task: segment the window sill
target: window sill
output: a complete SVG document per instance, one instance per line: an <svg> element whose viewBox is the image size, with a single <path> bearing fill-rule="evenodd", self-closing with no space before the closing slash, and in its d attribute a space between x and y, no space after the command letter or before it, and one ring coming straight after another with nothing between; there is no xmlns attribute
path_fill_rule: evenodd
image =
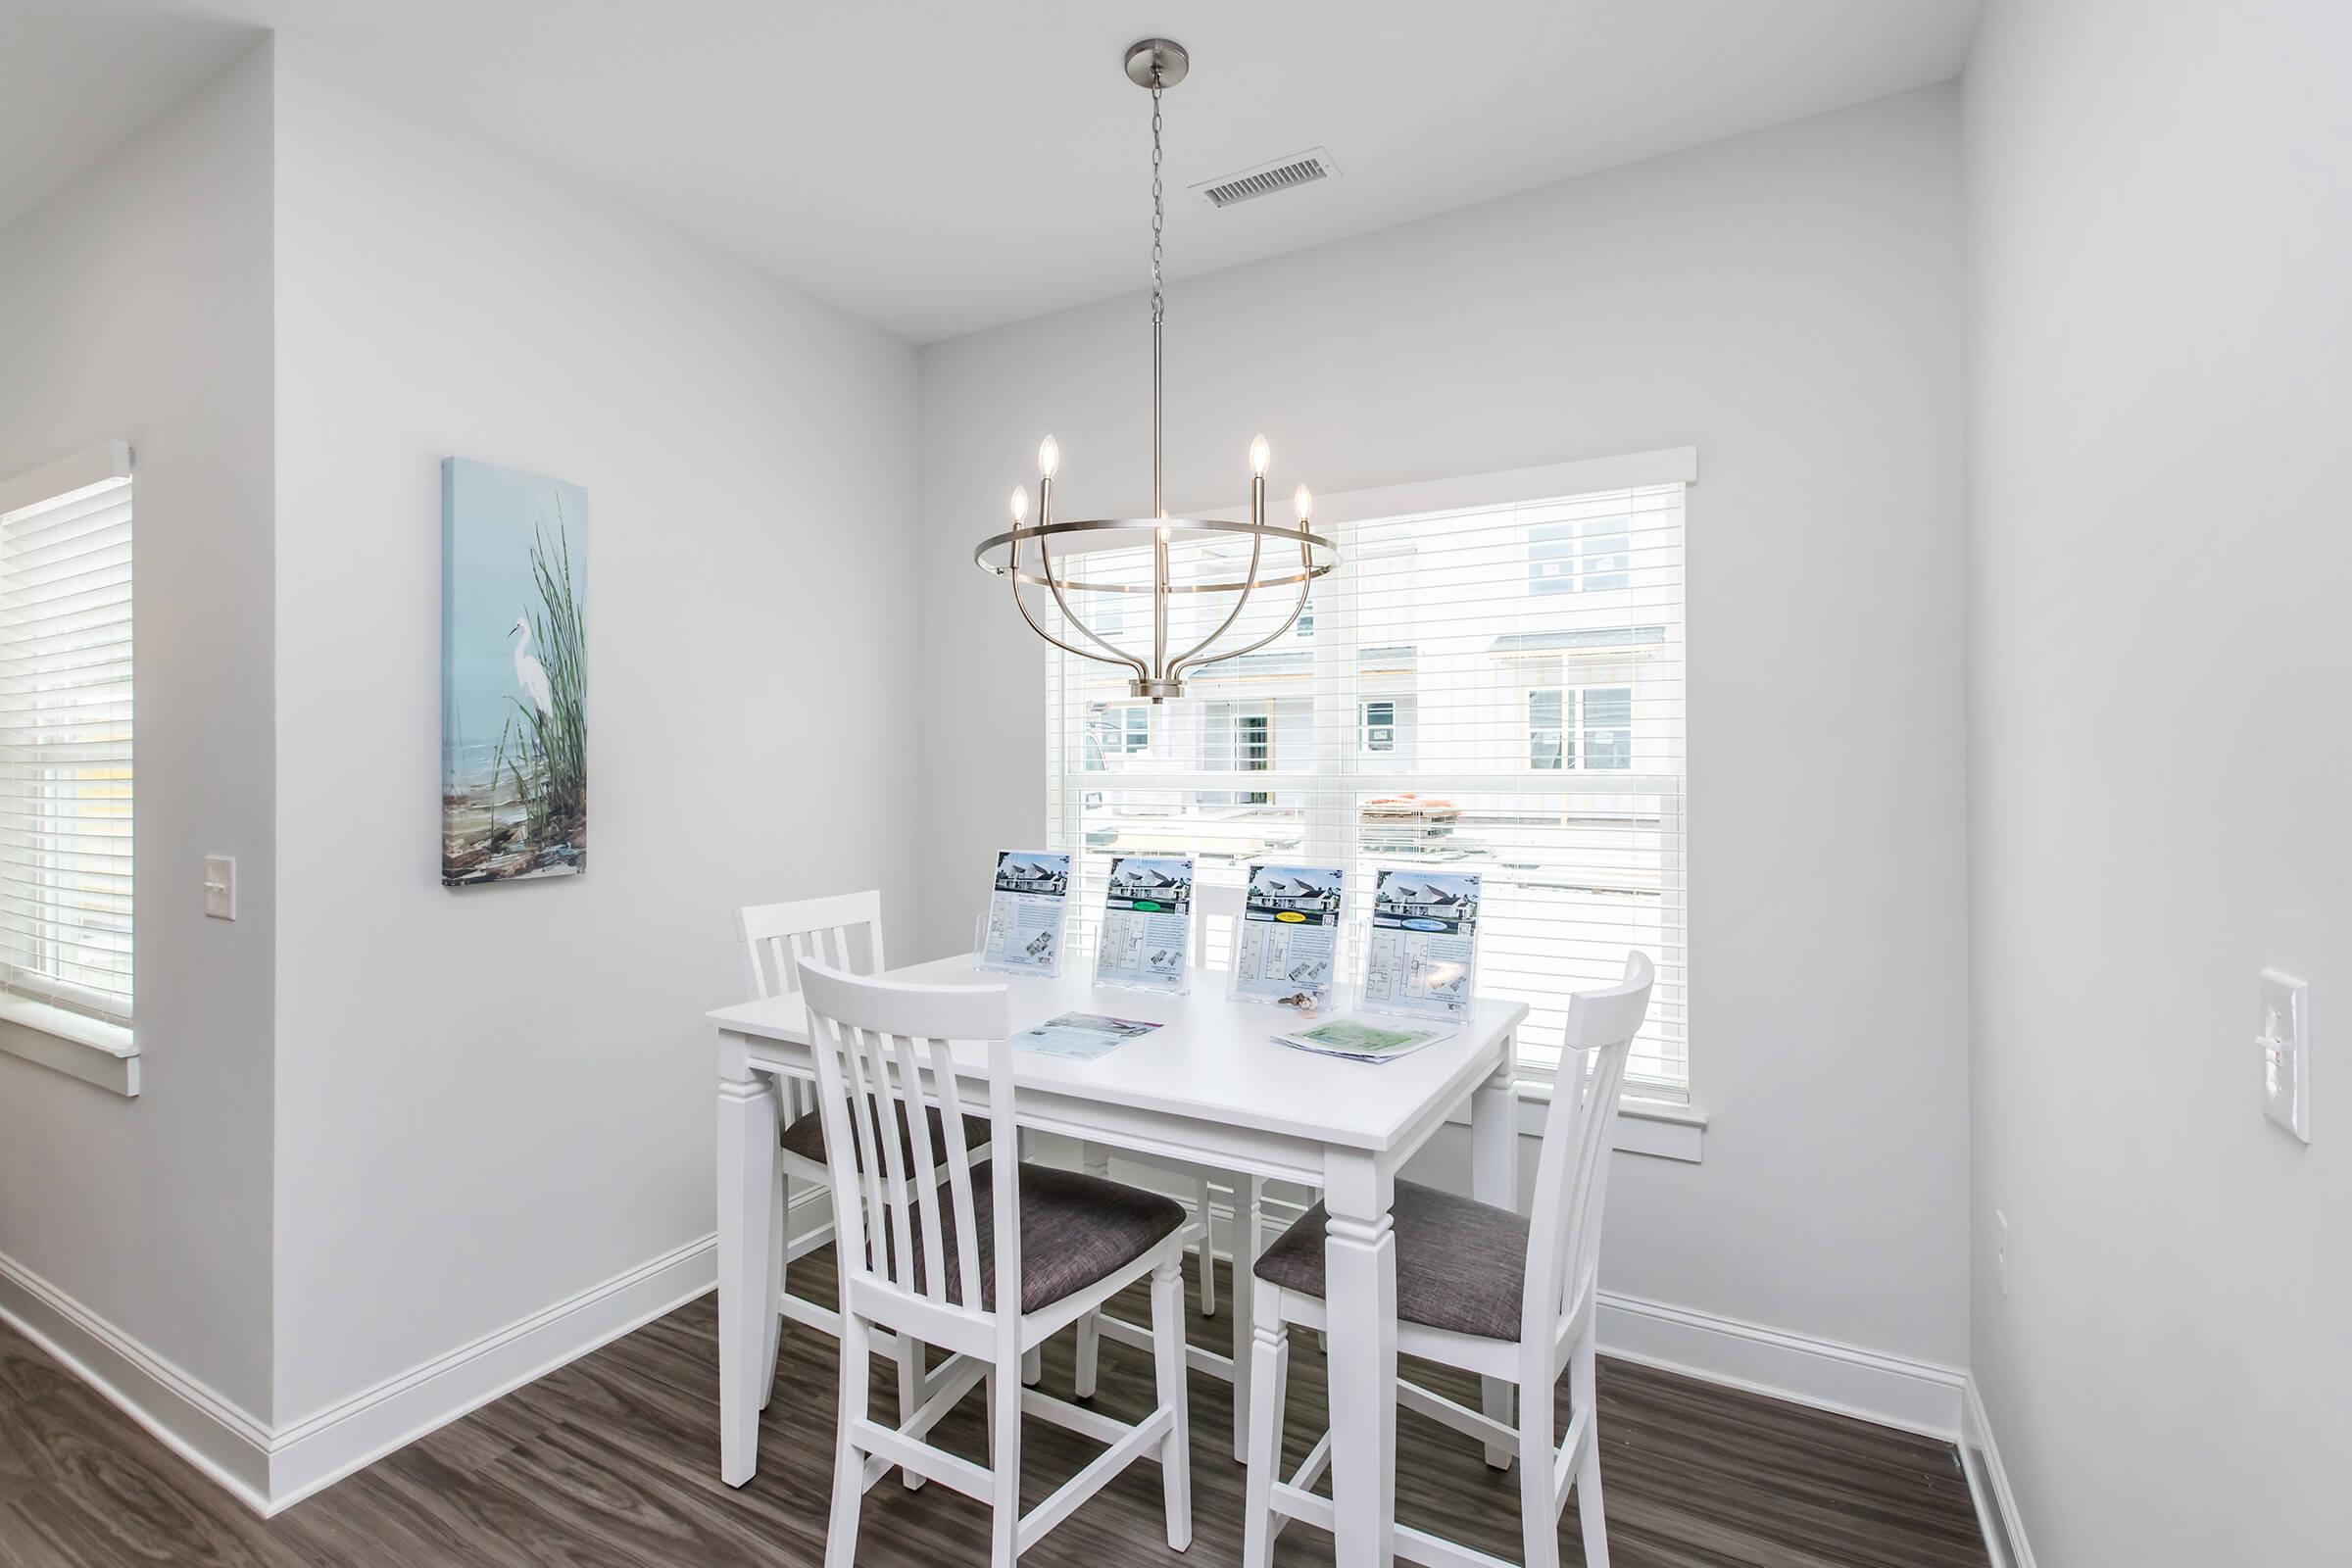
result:
<svg viewBox="0 0 2352 1568"><path fill-rule="evenodd" d="M140 1092L139 1052L131 1029L19 996L0 996L0 1053L31 1061L126 1098L136 1098Z"/></svg>
<svg viewBox="0 0 2352 1568"><path fill-rule="evenodd" d="M1688 1105L1628 1095L1621 1097L1614 1126L1614 1148L1617 1152L1696 1164L1702 1162L1703 1140L1708 1121L1705 1113ZM1521 1079L1517 1085L1519 1133L1527 1138L1542 1138L1554 1087L1550 1079ZM1466 1124L1470 1118L1466 1107L1449 1119Z"/></svg>

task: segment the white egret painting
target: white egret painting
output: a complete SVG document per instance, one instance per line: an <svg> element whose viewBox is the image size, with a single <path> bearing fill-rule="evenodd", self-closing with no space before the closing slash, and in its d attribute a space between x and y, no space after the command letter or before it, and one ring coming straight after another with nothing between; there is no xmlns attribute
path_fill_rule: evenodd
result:
<svg viewBox="0 0 2352 1568"><path fill-rule="evenodd" d="M586 863L585 673L586 493L579 487L465 459L449 458L443 463L443 884L452 887L583 873Z"/></svg>

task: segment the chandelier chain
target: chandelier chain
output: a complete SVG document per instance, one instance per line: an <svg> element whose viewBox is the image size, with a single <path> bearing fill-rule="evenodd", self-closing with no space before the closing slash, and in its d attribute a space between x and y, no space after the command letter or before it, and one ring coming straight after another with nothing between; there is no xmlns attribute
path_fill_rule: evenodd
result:
<svg viewBox="0 0 2352 1568"><path fill-rule="evenodd" d="M1158 74L1155 70L1152 88L1152 315L1155 324L1164 318L1162 269L1164 219L1161 132L1161 107L1162 89Z"/></svg>

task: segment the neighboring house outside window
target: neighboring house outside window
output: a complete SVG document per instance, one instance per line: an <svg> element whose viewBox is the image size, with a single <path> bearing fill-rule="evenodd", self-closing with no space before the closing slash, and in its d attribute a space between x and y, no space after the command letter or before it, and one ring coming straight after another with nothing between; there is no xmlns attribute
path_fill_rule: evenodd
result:
<svg viewBox="0 0 2352 1568"><path fill-rule="evenodd" d="M1537 688L1528 693L1528 765L1535 769L1630 769L1633 764L1633 690L1627 687L1601 688Z"/></svg>

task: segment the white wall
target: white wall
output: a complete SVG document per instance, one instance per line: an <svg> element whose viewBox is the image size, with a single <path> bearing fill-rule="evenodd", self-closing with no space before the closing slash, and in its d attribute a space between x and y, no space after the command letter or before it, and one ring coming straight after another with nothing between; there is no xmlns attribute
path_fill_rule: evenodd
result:
<svg viewBox="0 0 2352 1568"><path fill-rule="evenodd" d="M711 1231L712 1037L698 1015L745 986L730 944L735 904L881 885L897 941L912 948L915 650L901 579L914 546L914 352L568 180L422 118L290 45L278 78L278 776L280 863L276 1410L282 1424ZM584 878L450 892L438 886L439 460L456 453L583 484L589 493L591 866Z"/></svg>
<svg viewBox="0 0 2352 1568"><path fill-rule="evenodd" d="M136 1006L144 1095L134 1102L0 1054L0 1251L237 1406L262 1413L270 1395L272 824L271 122L270 52L265 44L0 234L0 475L18 473L108 437L128 438L136 452ZM228 925L202 917L202 860L207 852L236 855L241 874L240 920Z"/></svg>
<svg viewBox="0 0 2352 1568"><path fill-rule="evenodd" d="M1301 477L1326 492L1694 443L1702 471L1689 505L1691 1005L1695 1099L1713 1118L1703 1166L1625 1159L1613 1183L1607 1288L1952 1365L1966 1352L1966 1133L1960 252L1956 94L1944 86L1175 285L1169 301L1169 497L1179 507L1231 496L1254 430L1272 439L1281 493ZM1149 459L1146 314L1131 297L932 346L922 352L922 852L954 887L979 890L986 855L1044 831L1042 649L968 558L1049 429L1061 440L1067 514L1137 504ZM932 955L966 944L977 896L931 905L922 940Z"/></svg>
<svg viewBox="0 0 2352 1568"><path fill-rule="evenodd" d="M2352 98L2343 89L2352 17L2321 0L1995 0L1966 75L1973 355L1974 1302L1972 1362L2038 1560L2073 1567L2341 1562L2352 1348L2342 1305L2352 1291L2352 1079L2343 1071L2352 878L2345 705L2352 659L2341 455L2352 418ZM2319 1023L2315 1142L2307 1149L2266 1122L2258 1109L2257 971L2269 964L2311 981ZM2003 1296L1988 1261L1992 1212L2010 1220L2011 1286Z"/></svg>

